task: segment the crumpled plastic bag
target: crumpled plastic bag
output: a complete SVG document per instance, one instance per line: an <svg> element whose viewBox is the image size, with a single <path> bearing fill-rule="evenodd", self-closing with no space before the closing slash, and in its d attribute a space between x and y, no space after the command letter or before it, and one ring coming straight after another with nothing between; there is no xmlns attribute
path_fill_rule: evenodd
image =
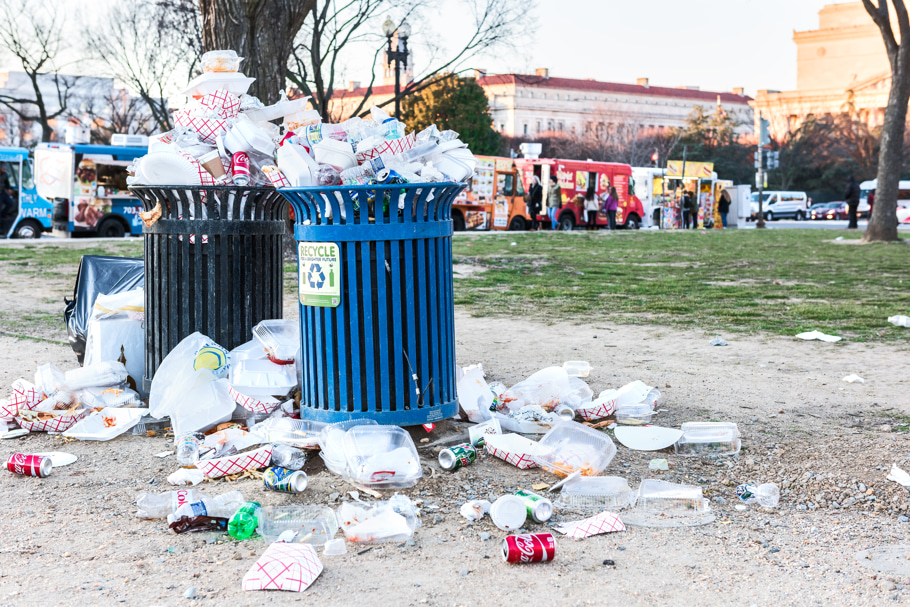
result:
<svg viewBox="0 0 910 607"><path fill-rule="evenodd" d="M460 514L468 520L471 521L476 521L482 519L484 515L489 513L492 505L488 500L472 500L462 505L460 509Z"/></svg>
<svg viewBox="0 0 910 607"><path fill-rule="evenodd" d="M236 405L230 395L230 387L226 379L219 379L214 381L201 384L184 394L183 400L170 414L173 429L176 437L195 432L203 432L230 420L235 409Z"/></svg>
<svg viewBox="0 0 910 607"><path fill-rule="evenodd" d="M460 406L467 415L469 420L475 423L479 423L491 419L490 408L494 397L485 380L482 365L478 364L464 368L463 373L457 384L457 392Z"/></svg>
<svg viewBox="0 0 910 607"><path fill-rule="evenodd" d="M203 481L205 477L203 471L196 468L180 468L167 477L167 479L170 484L180 486L191 485L195 486Z"/></svg>
<svg viewBox="0 0 910 607"><path fill-rule="evenodd" d="M356 543L369 543L402 542L411 538L415 529L420 526L419 511L407 497L397 494L387 501L370 503L360 502L345 502L339 508L337 513L338 521L348 541Z"/></svg>
<svg viewBox="0 0 910 607"><path fill-rule="evenodd" d="M161 418L172 415L179 405L187 403L186 397L192 390L201 385L228 376L230 356L212 340L198 331L185 338L165 357L154 376L149 397L149 412L154 417ZM206 355L202 348L216 348L226 355L226 362L214 370L205 366L197 369L197 357L201 354ZM221 354L213 351L212 356Z"/></svg>
<svg viewBox="0 0 910 607"><path fill-rule="evenodd" d="M892 468L886 478L889 480L896 482L905 487L910 488L910 475L896 464L892 464Z"/></svg>
<svg viewBox="0 0 910 607"><path fill-rule="evenodd" d="M572 390L568 375L564 368L555 366L543 369L533 374L526 379L516 384L500 395L499 401L500 409L505 408L511 411L516 411L528 405L538 405L546 411L551 411L563 401Z"/></svg>

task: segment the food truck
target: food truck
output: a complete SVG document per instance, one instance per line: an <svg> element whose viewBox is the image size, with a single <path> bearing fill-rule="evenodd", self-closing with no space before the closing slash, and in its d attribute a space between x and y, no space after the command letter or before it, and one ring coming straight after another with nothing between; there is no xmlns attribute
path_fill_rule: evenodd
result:
<svg viewBox="0 0 910 607"><path fill-rule="evenodd" d="M41 204L52 209L52 226L55 234L63 236L82 235L96 235L106 237L121 237L127 234L138 235L142 234L141 203L129 191L126 183L127 169L133 160L146 154L148 147L139 147L46 143L40 143L34 151L36 191Z"/></svg>
<svg viewBox="0 0 910 607"><path fill-rule="evenodd" d="M606 193L611 186L616 187L619 204L616 217L617 225L635 229L640 227L644 212L641 202L631 191L631 167L625 164L557 159L484 157L480 156L474 177L453 206L452 216L455 230L524 230L530 227L531 219L525 198L535 174L540 180L543 188L541 213L537 218L541 225L549 227L549 219L546 214L546 201L551 183L549 175L555 175L560 188L562 203L557 214L558 228L564 230L571 230L578 226L585 226L584 195L589 185L593 185L597 196ZM608 226L607 214L600 210L596 221L598 226Z"/></svg>
<svg viewBox="0 0 910 607"><path fill-rule="evenodd" d="M710 228L720 221L716 213L716 201L720 186L729 182L719 183L713 169L713 163L692 161L670 160L663 178L663 191L668 194L663 198L660 214L660 227L664 229L682 228L682 198L684 190L692 193L699 204L697 226Z"/></svg>

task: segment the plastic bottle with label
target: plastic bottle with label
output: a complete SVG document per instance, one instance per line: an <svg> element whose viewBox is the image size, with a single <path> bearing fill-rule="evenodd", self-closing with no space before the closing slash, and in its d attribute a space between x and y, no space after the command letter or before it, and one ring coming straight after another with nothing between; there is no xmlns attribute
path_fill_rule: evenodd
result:
<svg viewBox="0 0 910 607"><path fill-rule="evenodd" d="M301 470L306 462L306 456L305 452L299 449L285 445L277 445L273 445L270 465L292 470Z"/></svg>
<svg viewBox="0 0 910 607"><path fill-rule="evenodd" d="M169 524L183 517L204 516L226 518L232 517L245 503L241 492L234 490L215 497L206 496L197 501L183 504L167 517Z"/></svg>
<svg viewBox="0 0 910 607"><path fill-rule="evenodd" d="M164 518L175 511L183 504L202 500L208 496L200 490L192 489L184 489L157 494L151 493L143 493L138 496L136 502L139 509L137 517L147 519Z"/></svg>
<svg viewBox="0 0 910 607"><path fill-rule="evenodd" d="M257 502L250 501L243 504L238 511L233 514L228 524L228 532L234 539L243 540L250 538L255 533L258 526L258 514L261 509L261 505Z"/></svg>

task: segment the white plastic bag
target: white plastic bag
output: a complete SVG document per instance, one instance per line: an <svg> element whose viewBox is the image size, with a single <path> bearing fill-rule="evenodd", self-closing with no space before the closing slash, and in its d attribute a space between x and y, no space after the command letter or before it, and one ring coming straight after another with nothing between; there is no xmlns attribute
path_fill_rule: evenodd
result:
<svg viewBox="0 0 910 607"><path fill-rule="evenodd" d="M177 407L170 412L171 421L175 436L182 436L189 433L205 431L230 420L236 405L230 395L228 382L224 379L220 379L210 382L205 382L197 386L184 395Z"/></svg>
<svg viewBox="0 0 910 607"><path fill-rule="evenodd" d="M213 340L198 332L186 337L168 354L159 367L152 382L149 399L149 413L159 419L171 415L178 406L187 402L186 397L189 392L201 385L226 376L228 366L214 370L207 368L195 369L196 355L204 347L218 347Z"/></svg>
<svg viewBox="0 0 910 607"><path fill-rule="evenodd" d="M551 411L563 401L571 390L568 373L561 367L548 367L533 374L525 380L513 386L500 395L499 404L511 411L516 411L527 405L538 405L546 411Z"/></svg>
<svg viewBox="0 0 910 607"><path fill-rule="evenodd" d="M108 295L101 294L97 297L87 324L86 335L85 366L107 361L117 361L123 356L128 373L132 377L140 391L145 369L145 333L143 328L144 316L144 291L140 288L130 291Z"/></svg>
<svg viewBox="0 0 910 607"><path fill-rule="evenodd" d="M485 381L482 366L478 364L464 368L462 377L457 384L457 392L460 405L471 422L479 423L491 419L490 406L493 401L493 394Z"/></svg>

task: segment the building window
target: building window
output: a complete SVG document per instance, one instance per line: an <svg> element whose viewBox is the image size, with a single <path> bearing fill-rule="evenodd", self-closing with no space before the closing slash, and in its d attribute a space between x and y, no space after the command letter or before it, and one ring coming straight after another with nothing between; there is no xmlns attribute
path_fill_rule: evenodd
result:
<svg viewBox="0 0 910 607"><path fill-rule="evenodd" d="M500 132L504 130L504 125L505 124L501 123L499 125L499 130Z"/></svg>
<svg viewBox="0 0 910 607"><path fill-rule="evenodd" d="M563 124L564 123L560 122L558 124L558 131L561 132L563 131Z"/></svg>
<svg viewBox="0 0 910 607"><path fill-rule="evenodd" d="M546 99L546 94L544 93L542 93L541 97L542 99Z"/></svg>
<svg viewBox="0 0 910 607"><path fill-rule="evenodd" d="M537 133L540 133L541 131L541 122L539 121L537 121L536 125L536 129Z"/></svg>
<svg viewBox="0 0 910 607"><path fill-rule="evenodd" d="M528 124L526 123L524 123L523 128L523 133L524 135L528 135Z"/></svg>
<svg viewBox="0 0 910 607"><path fill-rule="evenodd" d="M528 97L531 98L533 98L533 92L531 91L528 92Z"/></svg>

